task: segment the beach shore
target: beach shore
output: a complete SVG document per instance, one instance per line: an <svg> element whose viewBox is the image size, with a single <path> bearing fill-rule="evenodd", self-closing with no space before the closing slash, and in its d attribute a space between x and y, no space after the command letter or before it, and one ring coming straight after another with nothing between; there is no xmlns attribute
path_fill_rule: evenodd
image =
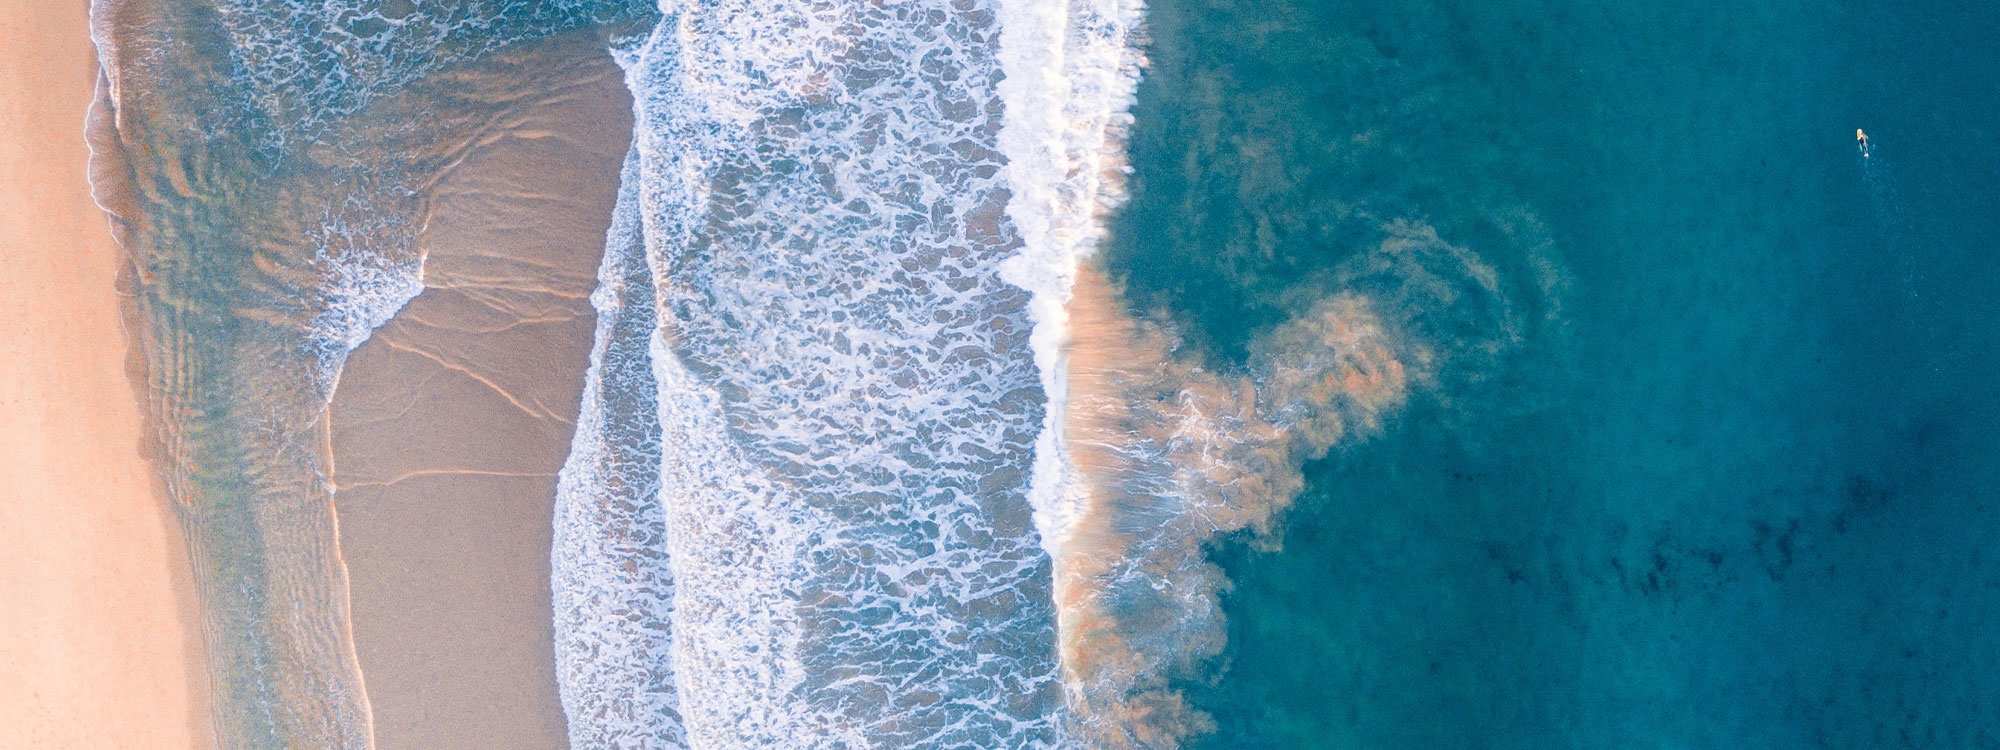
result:
<svg viewBox="0 0 2000 750"><path fill-rule="evenodd" d="M505 49L452 76L454 102L492 108L487 124L433 189L423 234L425 290L349 357L330 409L340 543L350 577L354 639L369 697L378 748L554 748L567 746L566 722L556 693L550 583L550 547L556 474L569 451L595 323L589 303L631 131L631 104L620 73L596 35L572 34Z"/></svg>
<svg viewBox="0 0 2000 750"><path fill-rule="evenodd" d="M212 746L192 580L177 523L154 465L141 453L146 432L128 368L129 344L115 282L126 263L89 191L84 123L99 69L88 29L88 0L0 0L0 549L0 742L6 748L195 748Z"/></svg>

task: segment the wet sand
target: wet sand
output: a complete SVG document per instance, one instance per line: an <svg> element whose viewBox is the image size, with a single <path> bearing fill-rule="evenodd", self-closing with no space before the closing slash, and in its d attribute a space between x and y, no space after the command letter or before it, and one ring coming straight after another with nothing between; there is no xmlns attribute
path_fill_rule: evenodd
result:
<svg viewBox="0 0 2000 750"><path fill-rule="evenodd" d="M503 51L480 66L498 72L467 85L491 86L494 93L469 95L495 107L488 129L438 183L422 241L426 251L425 290L348 359L332 405L332 437L341 549L350 577L354 636L380 748L553 748L568 744L554 676L549 574L554 485L573 433L594 325L589 302L631 130L630 101L619 72L596 37L571 35Z"/></svg>
<svg viewBox="0 0 2000 750"><path fill-rule="evenodd" d="M157 473L142 452L144 425L127 368L129 347L115 281L126 263L88 189L84 121L97 76L97 58L88 37L87 1L0 0L0 550L0 748L177 748L212 747L191 576L181 536Z"/></svg>

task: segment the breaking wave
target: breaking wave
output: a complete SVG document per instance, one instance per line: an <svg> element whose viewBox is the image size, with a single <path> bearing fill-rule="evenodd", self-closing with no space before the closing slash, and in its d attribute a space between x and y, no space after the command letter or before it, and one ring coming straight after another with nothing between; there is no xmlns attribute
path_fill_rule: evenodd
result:
<svg viewBox="0 0 2000 750"><path fill-rule="evenodd" d="M1222 649L1221 574L1206 558L1207 545L1223 533L1267 534L1303 486L1302 464L1376 431L1427 384L1512 345L1521 323L1493 268L1418 222L1388 222L1382 243L1339 269L1330 293L1255 342L1248 367L1224 371L1183 350L1170 325L1135 317L1090 259L1124 195L1124 142L1142 58L1141 5L1133 0L664 5L660 27L620 52L638 112L634 147L596 301L601 317L583 414L559 498L556 585L564 698L576 746L1172 747L1209 726L1175 689Z"/></svg>

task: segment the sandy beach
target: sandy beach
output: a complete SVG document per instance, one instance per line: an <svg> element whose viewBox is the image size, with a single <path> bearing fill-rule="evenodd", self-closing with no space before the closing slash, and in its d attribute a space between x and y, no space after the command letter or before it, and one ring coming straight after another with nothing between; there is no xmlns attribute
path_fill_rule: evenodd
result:
<svg viewBox="0 0 2000 750"><path fill-rule="evenodd" d="M550 748L567 746L566 728L555 686L550 601L550 545L554 488L574 427L595 322L587 297L593 287L631 127L630 102L618 70L595 35L570 35L502 51L476 65L451 86L464 101L490 102L494 114L458 164L438 182L421 241L427 253L423 292L349 358L334 399L331 420L341 547L351 578L354 638L371 705L378 748Z"/></svg>
<svg viewBox="0 0 2000 750"><path fill-rule="evenodd" d="M98 70L83 0L50 3L0 0L0 548L0 747L10 748L183 748L211 746L190 573L178 530L153 466L142 454L143 420L127 370L128 343L115 284L124 260L89 192L84 124Z"/></svg>

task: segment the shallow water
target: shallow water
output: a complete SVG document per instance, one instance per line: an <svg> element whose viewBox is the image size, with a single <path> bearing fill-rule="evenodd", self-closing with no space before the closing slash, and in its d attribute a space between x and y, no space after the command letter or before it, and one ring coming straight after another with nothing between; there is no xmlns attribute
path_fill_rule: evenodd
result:
<svg viewBox="0 0 2000 750"><path fill-rule="evenodd" d="M325 410L346 354L420 290L421 257L415 242L427 209L425 188L512 92L488 99L467 62L506 45L600 22L645 20L648 10L574 4L466 4L449 11L397 2L300 5L135 0L95 4L92 23L108 83L93 128L93 180L135 265L134 285L163 469L184 525L203 609L217 736L225 747L368 747L372 741L368 705L349 633L347 584L333 529Z"/></svg>
<svg viewBox="0 0 2000 750"><path fill-rule="evenodd" d="M1514 346L1420 392L1384 431L1308 466L1306 491L1283 522L1279 553L1239 537L1212 552L1229 580L1227 651L1178 683L1218 725L1205 747L1986 746L2000 733L1993 562L1994 341L1993 174L1991 77L1990 8L1941 4L1883 10L1789 3L1612 7L1595 4L1166 2L1152 5L1153 62L1134 114L1132 202L1115 223L1107 263L1141 309L1163 309L1218 362L1234 361L1304 300L1326 295L1325 271L1375 246L1388 219L1419 219L1493 264L1531 322ZM1872 135L1872 157L1856 152L1854 128ZM1541 264L1522 250L1546 242Z"/></svg>

